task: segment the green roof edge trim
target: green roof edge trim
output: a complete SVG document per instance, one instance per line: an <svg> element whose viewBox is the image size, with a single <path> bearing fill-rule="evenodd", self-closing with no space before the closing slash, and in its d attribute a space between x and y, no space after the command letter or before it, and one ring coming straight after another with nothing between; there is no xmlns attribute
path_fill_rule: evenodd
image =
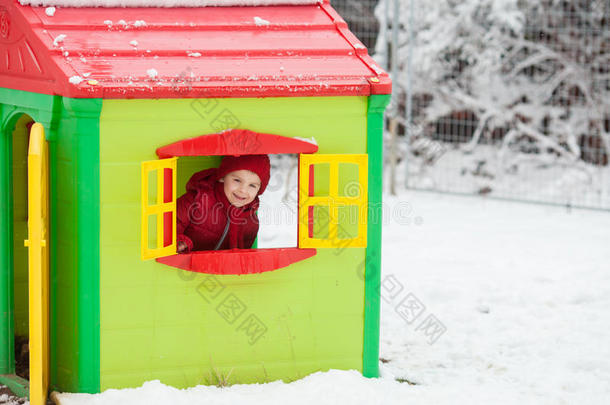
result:
<svg viewBox="0 0 610 405"><path fill-rule="evenodd" d="M364 336L363 342L363 376L372 378L379 377L379 349L380 327L380 291L381 269L382 201L383 182L381 181L383 173L383 137L384 111L390 99L391 95L372 95L368 98L367 121L367 151L369 159L368 164L368 226L366 256L363 272L359 274L365 278Z"/></svg>

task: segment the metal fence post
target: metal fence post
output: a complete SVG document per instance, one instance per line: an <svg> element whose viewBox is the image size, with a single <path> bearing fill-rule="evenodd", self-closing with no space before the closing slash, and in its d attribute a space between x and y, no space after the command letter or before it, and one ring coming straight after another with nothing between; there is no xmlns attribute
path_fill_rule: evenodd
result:
<svg viewBox="0 0 610 405"><path fill-rule="evenodd" d="M392 98L390 112L391 116L390 121L390 143L389 147L390 151L390 193L396 196L396 168L397 162L396 143L398 123L399 105L397 99L399 91L397 62L398 64L398 42L399 18L399 0L393 0L393 4L391 54L391 72L393 90L392 91Z"/></svg>
<svg viewBox="0 0 610 405"><path fill-rule="evenodd" d="M412 54L414 38L413 34L414 12L414 4L415 0L409 0L409 9L407 33L408 40L407 47L407 75L406 79L407 83L406 89L405 118L405 153L404 157L405 173L404 186L408 189L409 174L409 170L408 166L409 162L409 154L410 142L412 131L412 107L413 103L412 84Z"/></svg>

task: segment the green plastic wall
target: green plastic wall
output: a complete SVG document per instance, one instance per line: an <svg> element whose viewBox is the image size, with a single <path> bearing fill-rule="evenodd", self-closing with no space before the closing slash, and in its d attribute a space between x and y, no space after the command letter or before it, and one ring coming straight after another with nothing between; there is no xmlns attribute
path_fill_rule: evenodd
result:
<svg viewBox="0 0 610 405"><path fill-rule="evenodd" d="M99 116L101 100L78 100L0 88L0 107L2 127L0 144L0 276L0 374L14 373L13 337L15 330L21 330L19 304L13 305L13 299L22 300L17 294L13 297L13 281L21 279L19 273L13 278L13 263L23 259L17 245L22 232L13 221L13 205L19 203L21 197L13 198L12 190L22 182L23 168L17 164L19 171L14 173L12 136L16 123L25 114L44 125L49 147L50 230L50 381L52 389L76 392L99 392Z"/></svg>
<svg viewBox="0 0 610 405"><path fill-rule="evenodd" d="M99 167L99 116L101 108L101 99L76 99L62 98L58 107L55 136L49 143L50 161L52 168L50 173L51 191L51 237L52 241L51 258L52 295L51 322L52 326L51 379L53 387L61 391L82 392L99 392Z"/></svg>
<svg viewBox="0 0 610 405"><path fill-rule="evenodd" d="M370 181L368 191L368 211L366 260L359 270L359 275L365 279L365 309L364 318L365 322L363 360L363 375L367 377L379 377L380 305L381 262L382 252L382 220L383 162L383 139L384 111L390 100L390 95L371 95L368 100L367 133L367 149L369 157L368 168L368 179L380 179L380 181Z"/></svg>
<svg viewBox="0 0 610 405"><path fill-rule="evenodd" d="M230 383L264 382L277 379L294 380L320 369L363 369L364 313L364 278L358 275L364 265L366 248L320 249L315 257L273 272L240 276L212 276L188 272L140 259L140 165L142 161L156 159L155 148L183 139L234 127L297 137L316 137L321 153L367 153L367 97L362 97L184 100L103 100L100 123L100 389L136 386L153 377L179 388L203 383L213 384L230 374ZM178 194L183 194L185 182L192 173L215 163L201 158L180 159L178 169ZM261 337L247 335L247 322L257 318L267 329ZM226 311L231 303L235 312Z"/></svg>
<svg viewBox="0 0 610 405"><path fill-rule="evenodd" d="M26 115L40 122L48 129L53 116L55 99L51 96L42 95L0 88L0 374L11 374L15 372L14 334L27 334L27 301L27 293L23 291L27 286L26 279L27 270L22 266L27 264L23 248L24 231L23 210L23 185L24 180L23 149L23 129L16 123ZM15 205L20 209L14 210Z"/></svg>

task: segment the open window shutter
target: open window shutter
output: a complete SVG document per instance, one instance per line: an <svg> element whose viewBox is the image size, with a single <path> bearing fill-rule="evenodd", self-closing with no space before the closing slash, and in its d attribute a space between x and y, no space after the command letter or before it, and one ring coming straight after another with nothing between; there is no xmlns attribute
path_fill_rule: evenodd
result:
<svg viewBox="0 0 610 405"><path fill-rule="evenodd" d="M141 162L142 182L142 200L141 251L142 261L176 254L176 177L177 157L165 159Z"/></svg>
<svg viewBox="0 0 610 405"><path fill-rule="evenodd" d="M367 211L368 191L368 154L300 154L299 159L299 231L298 240L299 248L340 248L367 247L367 223L368 215Z"/></svg>

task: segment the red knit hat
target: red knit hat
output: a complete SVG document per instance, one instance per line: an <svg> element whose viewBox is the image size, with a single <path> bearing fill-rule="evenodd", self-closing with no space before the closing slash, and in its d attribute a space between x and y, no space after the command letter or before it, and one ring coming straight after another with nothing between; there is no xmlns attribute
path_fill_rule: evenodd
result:
<svg viewBox="0 0 610 405"><path fill-rule="evenodd" d="M217 179L221 179L226 175L231 172L239 170L248 170L258 175L261 181L261 186L258 193L259 195L263 193L269 181L270 175L270 162L267 155L243 155L239 156L224 156L217 172Z"/></svg>

